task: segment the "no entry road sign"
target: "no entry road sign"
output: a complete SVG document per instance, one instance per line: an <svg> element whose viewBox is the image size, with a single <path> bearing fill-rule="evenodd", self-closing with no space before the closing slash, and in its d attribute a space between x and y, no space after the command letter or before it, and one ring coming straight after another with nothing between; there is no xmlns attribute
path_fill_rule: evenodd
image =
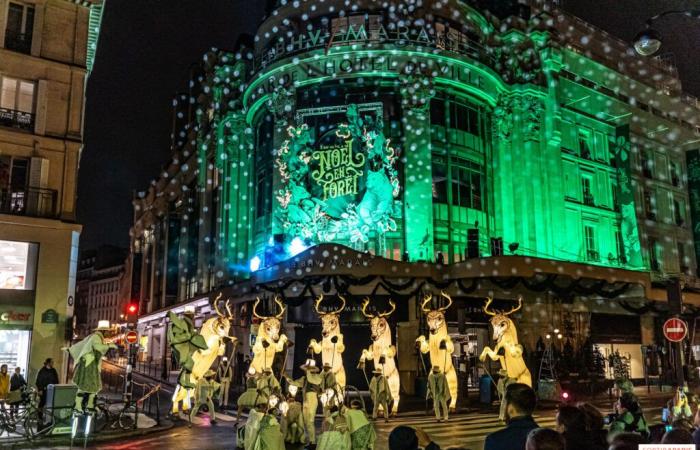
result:
<svg viewBox="0 0 700 450"><path fill-rule="evenodd" d="M682 320L678 318L671 318L666 321L663 326L663 332L666 339L672 342L681 342L687 336L688 330L687 324Z"/></svg>
<svg viewBox="0 0 700 450"><path fill-rule="evenodd" d="M134 331L129 331L126 335L126 341L130 344L135 344L137 341L137 333Z"/></svg>

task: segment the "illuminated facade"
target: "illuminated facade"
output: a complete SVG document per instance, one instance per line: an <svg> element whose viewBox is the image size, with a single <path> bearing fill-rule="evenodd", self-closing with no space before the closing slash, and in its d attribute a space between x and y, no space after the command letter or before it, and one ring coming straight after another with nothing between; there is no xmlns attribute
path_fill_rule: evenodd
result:
<svg viewBox="0 0 700 450"><path fill-rule="evenodd" d="M687 301L696 302L696 262L691 225L685 152L699 139L698 102L682 93L676 71L660 61L640 59L623 43L560 10L540 2L503 9L490 8L490 2L424 1L422 6L390 1L390 9L371 1L357 1L346 11L342 0L322 2L279 2L260 26L253 45L242 45L236 54L217 51L208 53L187 94L176 99L172 161L155 185L134 201L133 253L139 256L142 311L155 314L176 304L223 291L241 304L274 291L301 305L317 291L405 298L405 309L397 313L399 348L408 344L420 325L415 303L418 292L449 288L463 312L489 292L506 302L522 290L526 300L519 326L526 344L533 347L544 323L551 325L576 308L591 313L628 313L611 301L593 301L613 297L639 301L664 301L667 293L656 283L672 275L685 278ZM636 345L654 343L654 317L637 320ZM403 380L418 363L398 358ZM451 322L486 322L480 317L458 314ZM290 324L305 323L306 313L287 313ZM539 304L552 315L546 319L534 314ZM374 267L361 282L356 279L369 265ZM352 277L344 286L336 277ZM557 277L571 281L557 285Z"/></svg>
<svg viewBox="0 0 700 450"><path fill-rule="evenodd" d="M50 0L1 0L0 5L0 353L3 363L22 368L30 384L47 357L53 358L63 383L68 370L68 355L60 349L71 341L79 238L82 227L76 223L76 193L79 159L82 152L85 87L94 58L103 2L98 0L80 1Z"/></svg>

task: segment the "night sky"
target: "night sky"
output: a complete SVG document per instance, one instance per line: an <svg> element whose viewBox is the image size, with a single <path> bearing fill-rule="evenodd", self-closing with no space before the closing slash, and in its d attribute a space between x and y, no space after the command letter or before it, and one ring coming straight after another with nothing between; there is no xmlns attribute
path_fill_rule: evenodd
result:
<svg viewBox="0 0 700 450"><path fill-rule="evenodd" d="M209 48L232 49L240 32L253 34L263 15L264 0L107 0L95 65L88 84L85 129L85 146L80 163L78 198L78 221L84 225L80 249L93 248L101 244L128 245L128 232L133 216L131 200L134 191L145 190L168 161L169 153L172 96L186 90L189 66L199 60ZM629 42L641 28L646 18L667 9L700 8L700 1L644 0L563 0L565 9ZM661 19L655 27L664 37L664 52L673 52L686 91L700 97L700 73L696 66L700 52L696 43L700 42L700 20L677 16Z"/></svg>

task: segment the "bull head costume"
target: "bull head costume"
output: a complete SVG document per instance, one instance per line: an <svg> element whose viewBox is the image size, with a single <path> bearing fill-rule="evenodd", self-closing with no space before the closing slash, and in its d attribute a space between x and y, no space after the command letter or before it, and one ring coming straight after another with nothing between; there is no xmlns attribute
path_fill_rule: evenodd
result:
<svg viewBox="0 0 700 450"><path fill-rule="evenodd" d="M331 365L331 370L335 377L336 382L341 389L345 387L346 381L346 377L342 357L345 348L343 339L343 335L340 331L339 320L339 315L345 309L346 301L342 296L338 296L342 303L339 309L328 311L321 311L319 307L325 297L321 293L315 302L315 309L321 318L322 326L322 339L319 344L314 338L309 342L309 347L315 355L321 353L322 359L322 363Z"/></svg>
<svg viewBox="0 0 700 450"><path fill-rule="evenodd" d="M447 306L440 307L433 309L429 306L433 298L432 294L427 294L424 299L421 305L421 310L425 315L429 330L429 337L421 336L415 340L421 353L430 353L430 360L433 367L438 367L440 371L445 374L448 384L450 396L450 410L456 410L457 394L457 378L455 369L452 362L452 354L454 350L454 346L449 336L444 312L451 306L452 300L450 296L443 291L440 296L448 300Z"/></svg>
<svg viewBox="0 0 700 450"><path fill-rule="evenodd" d="M391 331L387 318L395 311L396 307L395 303L389 299L390 310L385 312L379 312L376 314L369 314L366 310L370 302L370 298L365 298L362 305L362 313L370 321L371 336L372 342L368 348L363 350L360 359L360 363L364 364L366 360L373 360L375 369L379 369L387 379L392 398L393 398L392 415L396 415L398 410L400 386L400 379L395 360L396 348L392 343L392 338Z"/></svg>
<svg viewBox="0 0 700 450"><path fill-rule="evenodd" d="M250 367L255 369L255 373L263 373L265 368L271 368L276 353L285 350L288 341L287 336L281 333L283 315L286 309L278 296L274 296L274 302L279 308L279 312L274 316L262 316L257 313L257 307L260 302L259 298L256 299L253 308L253 315L262 321L259 325L258 334L253 349L253 358Z"/></svg>

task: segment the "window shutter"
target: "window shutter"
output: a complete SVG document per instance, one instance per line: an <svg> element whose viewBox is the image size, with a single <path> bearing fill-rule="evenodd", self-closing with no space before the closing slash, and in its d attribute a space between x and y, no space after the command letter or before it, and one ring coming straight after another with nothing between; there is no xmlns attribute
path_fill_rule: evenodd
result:
<svg viewBox="0 0 700 450"><path fill-rule="evenodd" d="M47 110L48 95L47 88L47 80L39 80L37 84L35 114L35 134L40 135L44 135L46 130Z"/></svg>
<svg viewBox="0 0 700 450"><path fill-rule="evenodd" d="M27 212L32 215L44 216L52 214L53 204L54 200L51 196L47 196L38 190L40 188L46 188L48 182L49 160L38 157L32 157L30 162L28 186L26 205Z"/></svg>
<svg viewBox="0 0 700 450"><path fill-rule="evenodd" d="M49 166L49 160L44 158L38 157L32 157L30 165L29 186L35 188L46 188L48 184Z"/></svg>

